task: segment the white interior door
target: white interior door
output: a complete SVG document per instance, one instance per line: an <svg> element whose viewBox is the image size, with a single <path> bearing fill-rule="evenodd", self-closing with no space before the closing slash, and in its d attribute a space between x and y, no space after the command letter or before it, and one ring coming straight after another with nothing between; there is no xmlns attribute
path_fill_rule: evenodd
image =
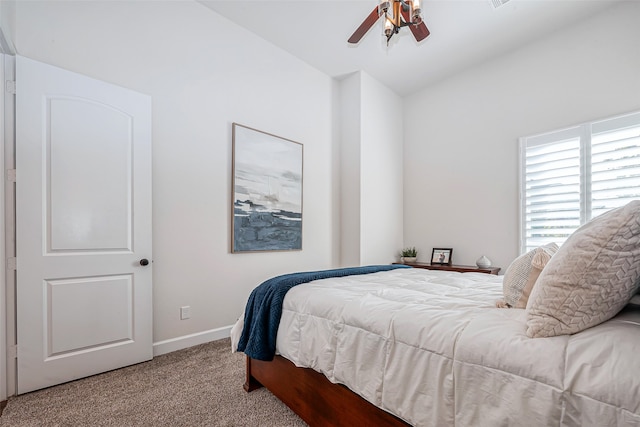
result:
<svg viewBox="0 0 640 427"><path fill-rule="evenodd" d="M17 313L17 374L18 394L152 359L151 186L151 100L148 96L22 57L16 57L16 169Z"/></svg>

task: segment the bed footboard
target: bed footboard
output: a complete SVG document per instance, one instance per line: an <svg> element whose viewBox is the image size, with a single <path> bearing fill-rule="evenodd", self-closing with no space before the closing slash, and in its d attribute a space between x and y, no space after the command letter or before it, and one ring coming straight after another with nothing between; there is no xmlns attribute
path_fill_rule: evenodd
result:
<svg viewBox="0 0 640 427"><path fill-rule="evenodd" d="M344 386L332 383L323 375L311 369L297 367L290 361L280 356L275 356L273 361L268 362L247 358L246 367L246 380L243 388L248 392L264 386L311 426L344 426L365 425L405 427L409 425L400 419L368 402Z"/></svg>

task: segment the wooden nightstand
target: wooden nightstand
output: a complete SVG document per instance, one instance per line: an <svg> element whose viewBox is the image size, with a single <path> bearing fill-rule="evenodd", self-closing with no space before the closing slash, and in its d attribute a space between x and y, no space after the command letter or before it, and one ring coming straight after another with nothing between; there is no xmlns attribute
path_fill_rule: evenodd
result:
<svg viewBox="0 0 640 427"><path fill-rule="evenodd" d="M470 272L484 273L489 274L498 275L498 273L501 269L500 267L496 267L480 268L476 266L454 265L439 265L435 264L433 265L429 263L416 262L414 263L393 263L396 264L402 264L410 266L416 268L420 268L432 270L452 271L465 273Z"/></svg>

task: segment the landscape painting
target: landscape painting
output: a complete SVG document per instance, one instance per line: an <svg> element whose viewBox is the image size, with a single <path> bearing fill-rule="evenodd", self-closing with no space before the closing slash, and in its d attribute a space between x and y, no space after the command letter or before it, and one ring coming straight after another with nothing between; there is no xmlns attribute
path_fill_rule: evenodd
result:
<svg viewBox="0 0 640 427"><path fill-rule="evenodd" d="M275 251L302 250L302 205L303 145L299 143L234 123L233 128L233 204L232 252Z"/></svg>

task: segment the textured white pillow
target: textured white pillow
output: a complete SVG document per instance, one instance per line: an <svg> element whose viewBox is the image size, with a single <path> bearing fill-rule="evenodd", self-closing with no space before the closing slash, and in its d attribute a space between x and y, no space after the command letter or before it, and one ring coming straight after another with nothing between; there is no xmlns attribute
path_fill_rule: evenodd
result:
<svg viewBox="0 0 640 427"><path fill-rule="evenodd" d="M531 291L544 267L554 253L559 249L556 243L551 243L532 250L520 256L513 261L506 270L503 279L503 294L504 300L497 303L497 307L502 307L525 308Z"/></svg>
<svg viewBox="0 0 640 427"><path fill-rule="evenodd" d="M576 333L612 318L627 304L640 285L640 201L633 201L625 206L612 210L593 219L574 232L551 259L540 275L527 304L527 336L532 337L546 337Z"/></svg>

